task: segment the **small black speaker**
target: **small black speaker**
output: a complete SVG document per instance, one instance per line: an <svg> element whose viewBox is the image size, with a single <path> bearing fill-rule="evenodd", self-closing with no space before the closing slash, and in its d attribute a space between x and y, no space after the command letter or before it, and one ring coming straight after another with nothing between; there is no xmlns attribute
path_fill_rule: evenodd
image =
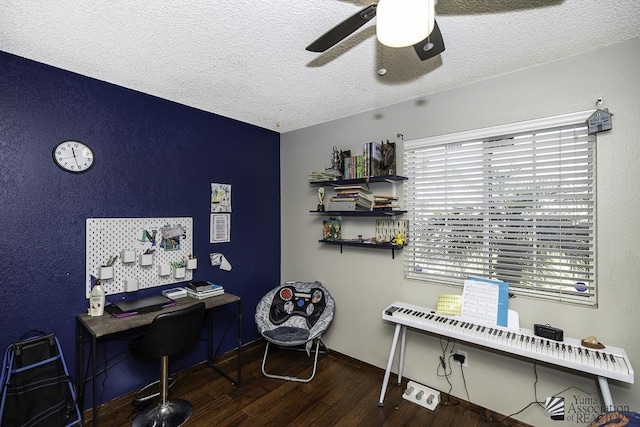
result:
<svg viewBox="0 0 640 427"><path fill-rule="evenodd" d="M553 327L549 325L534 324L534 334L541 337L557 341L563 341L563 330L558 328Z"/></svg>

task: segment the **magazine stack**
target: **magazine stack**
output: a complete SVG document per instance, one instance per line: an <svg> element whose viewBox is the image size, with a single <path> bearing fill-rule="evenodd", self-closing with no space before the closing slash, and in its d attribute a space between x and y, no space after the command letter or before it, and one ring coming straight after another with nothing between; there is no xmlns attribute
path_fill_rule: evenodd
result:
<svg viewBox="0 0 640 427"><path fill-rule="evenodd" d="M203 299L223 294L225 289L220 285L214 284L210 282L206 281L201 281L199 282L191 282L185 287L188 296L197 299Z"/></svg>

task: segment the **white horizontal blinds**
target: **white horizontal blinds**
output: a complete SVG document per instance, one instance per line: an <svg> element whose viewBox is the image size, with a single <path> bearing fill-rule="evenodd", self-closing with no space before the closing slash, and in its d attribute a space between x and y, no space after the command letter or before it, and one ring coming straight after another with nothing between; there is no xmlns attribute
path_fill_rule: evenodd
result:
<svg viewBox="0 0 640 427"><path fill-rule="evenodd" d="M405 172L409 178L405 198L410 222L409 245L404 252L405 275L409 278L461 284L468 275L497 278L509 283L511 292L595 305L595 269L594 136L587 135L587 128L583 120L578 123L503 134L483 135L457 141L451 135L407 143L405 150Z"/></svg>

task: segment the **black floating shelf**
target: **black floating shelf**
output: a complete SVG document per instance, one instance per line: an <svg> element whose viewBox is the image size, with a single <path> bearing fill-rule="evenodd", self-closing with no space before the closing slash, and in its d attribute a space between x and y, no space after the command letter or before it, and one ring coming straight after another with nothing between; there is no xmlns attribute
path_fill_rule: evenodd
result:
<svg viewBox="0 0 640 427"><path fill-rule="evenodd" d="M353 216L378 217L391 216L402 215L408 211L402 210L376 210L372 211L360 210L354 211L310 211L310 213L315 213L324 215L337 216Z"/></svg>
<svg viewBox="0 0 640 427"><path fill-rule="evenodd" d="M310 185L319 186L336 186L357 184L361 184L381 182L395 182L409 179L407 177L396 175L385 175L383 176L376 176L365 178L334 180L319 181L309 182Z"/></svg>
<svg viewBox="0 0 640 427"><path fill-rule="evenodd" d="M343 246L366 247L364 248L378 249L391 250L392 254L392 259L395 259L395 250L400 250L405 246L400 246L395 244L389 243L382 243L378 244L363 242L347 240L328 240L321 239L319 242L332 245L339 245L341 254L343 251Z"/></svg>

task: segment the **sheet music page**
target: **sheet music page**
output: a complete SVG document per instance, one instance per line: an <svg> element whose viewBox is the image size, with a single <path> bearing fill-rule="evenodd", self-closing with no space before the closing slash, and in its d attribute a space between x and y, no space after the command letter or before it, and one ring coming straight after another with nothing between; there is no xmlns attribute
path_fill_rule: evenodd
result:
<svg viewBox="0 0 640 427"><path fill-rule="evenodd" d="M464 281L462 316L466 318L490 325L496 325L498 318L499 286L488 282L475 280L473 278L469 278Z"/></svg>

